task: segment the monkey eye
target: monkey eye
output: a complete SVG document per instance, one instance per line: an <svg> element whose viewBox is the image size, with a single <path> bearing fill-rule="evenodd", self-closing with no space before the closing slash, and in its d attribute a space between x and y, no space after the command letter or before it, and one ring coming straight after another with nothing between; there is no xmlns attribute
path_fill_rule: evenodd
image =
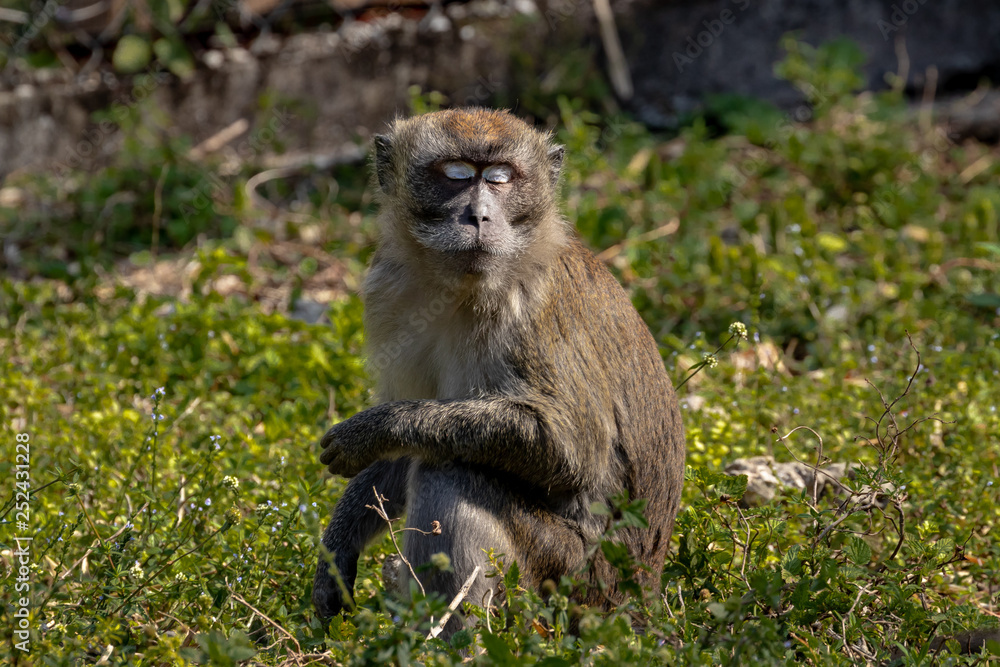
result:
<svg viewBox="0 0 1000 667"><path fill-rule="evenodd" d="M483 176L488 182L500 184L507 183L511 180L512 174L512 170L510 166L506 165L493 165L486 168L483 173Z"/></svg>
<svg viewBox="0 0 1000 667"><path fill-rule="evenodd" d="M467 180L473 178L476 173L476 168L468 163L457 161L445 162L442 169L447 178L455 180Z"/></svg>

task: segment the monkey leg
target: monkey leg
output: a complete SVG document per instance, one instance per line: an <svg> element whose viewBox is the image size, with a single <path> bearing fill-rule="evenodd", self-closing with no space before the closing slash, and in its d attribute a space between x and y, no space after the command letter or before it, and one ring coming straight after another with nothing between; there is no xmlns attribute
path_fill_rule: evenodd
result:
<svg viewBox="0 0 1000 667"><path fill-rule="evenodd" d="M386 512L391 519L403 514L406 497L406 477L410 462L407 458L393 461L379 461L364 470L350 481L335 508L331 520L323 534L322 543L328 553L320 553L312 595L313 603L320 617L326 620L340 612L351 598L357 573L357 563L361 552L369 542L383 533L388 527L383 519L367 505L377 505L373 487L386 499L383 503ZM342 588L330 565L331 555L333 565L343 584Z"/></svg>
<svg viewBox="0 0 1000 667"><path fill-rule="evenodd" d="M498 477L495 471L484 472L461 464L438 464L418 463L411 471L407 507L407 527L430 533L434 521L440 522L441 535L408 530L405 537L404 554L415 569L426 591L440 593L448 602L457 594L477 565L482 569L464 599L479 605L485 604L487 591L499 584L501 579L484 577L491 570L486 553L492 548L496 554L503 554L508 567L515 559L522 575L521 584L537 588L547 577L558 581L561 575L578 570L585 562L585 543L582 533L575 524L534 503L514 489L526 486L509 476ZM428 565L433 554L445 553L450 558L450 570L444 571ZM442 635L446 638L462 627L462 621L453 616Z"/></svg>

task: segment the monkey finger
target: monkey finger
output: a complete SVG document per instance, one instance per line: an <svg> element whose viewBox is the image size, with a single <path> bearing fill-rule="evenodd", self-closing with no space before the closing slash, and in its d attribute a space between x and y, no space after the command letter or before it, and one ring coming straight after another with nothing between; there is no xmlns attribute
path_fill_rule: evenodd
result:
<svg viewBox="0 0 1000 667"><path fill-rule="evenodd" d="M328 467L331 474L338 475L349 478L354 476L360 471L354 471L348 462L343 450L335 446L331 446L324 450L320 458L320 462Z"/></svg>
<svg viewBox="0 0 1000 667"><path fill-rule="evenodd" d="M361 471L354 466L351 466L341 459L335 459L328 464L328 469L332 474L341 476L347 478L353 478Z"/></svg>
<svg viewBox="0 0 1000 667"><path fill-rule="evenodd" d="M336 459L338 451L336 447L326 447L323 451L320 456L320 462L325 465L329 465Z"/></svg>
<svg viewBox="0 0 1000 667"><path fill-rule="evenodd" d="M327 431L321 439L319 443L320 447L325 450L329 448L335 444L336 438L334 432L337 427L332 427Z"/></svg>

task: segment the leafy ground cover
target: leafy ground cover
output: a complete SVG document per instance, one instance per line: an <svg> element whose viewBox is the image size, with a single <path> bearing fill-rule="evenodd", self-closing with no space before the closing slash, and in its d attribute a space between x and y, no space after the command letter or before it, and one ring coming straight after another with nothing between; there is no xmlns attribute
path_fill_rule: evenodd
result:
<svg viewBox="0 0 1000 667"><path fill-rule="evenodd" d="M355 612L322 629L308 602L319 533L344 481L325 479L315 443L330 423L367 406L360 304L352 294L372 241L372 204L356 168L315 175L272 194L283 198L305 191L292 224L272 225L240 195L240 174L228 181L186 158L182 140L147 131L148 110L133 109L123 157L94 175L59 181L24 176L6 186L19 207L0 210L7 251L0 287L0 431L3 448L3 632L13 664L385 664L610 665L637 664L877 664L895 655L912 664L973 664L988 658L952 655L955 643L931 649L930 637L997 623L1000 582L998 467L1000 460L1000 158L995 147L951 143L941 129L913 117L898 90L857 94L857 51L842 42L815 49L791 42L781 72L806 93L810 117L796 120L752 101L721 97L675 136L656 136L622 116L596 115L583 100L559 96L555 129L567 148L565 211L626 286L661 346L682 398L689 445L686 492L660 594L642 590L614 614L575 606L569 579L540 594L519 588L516 564L495 558L503 592L487 609L468 608L477 623L447 643L425 637L447 601L420 598L404 603L384 596L379 565L393 549L388 537L362 557ZM851 462L857 473L836 498L791 491L750 509L739 504L746 480L720 473L735 458L763 454L787 460ZM178 287L156 294L122 273L122 255L139 268L156 266L165 253ZM604 547L627 576L633 566L612 540L615 526L642 521L641 505L621 501ZM319 323L295 317L320 281L331 304ZM29 654L16 648L23 596L28 597ZM21 561L14 536L32 536L28 557Z"/></svg>

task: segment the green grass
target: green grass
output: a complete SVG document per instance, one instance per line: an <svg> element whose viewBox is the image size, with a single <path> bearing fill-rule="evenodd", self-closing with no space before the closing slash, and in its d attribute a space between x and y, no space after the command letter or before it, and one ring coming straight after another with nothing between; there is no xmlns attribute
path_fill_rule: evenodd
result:
<svg viewBox="0 0 1000 667"><path fill-rule="evenodd" d="M637 595L617 613L603 614L573 605L569 579L546 597L518 588L516 568L505 562L504 591L491 613L449 644L424 638L436 599L402 603L383 597L379 564L393 548L386 538L361 559L355 615L335 620L327 635L313 615L309 597L320 531L344 481L324 479L316 444L325 427L369 405L362 355L361 305L352 295L373 237L371 202L357 173L337 172L335 185L306 203L313 222L270 233L248 226L254 212L227 188L213 188L210 206L185 210L193 184L213 167L185 161L182 141L147 132L139 110L121 161L66 188L57 181L24 176L17 182L30 210L0 210L0 229L23 253L0 281L0 435L4 486L2 562L13 569L1 591L5 647L20 664L183 664L287 663L308 653L331 664L457 664L471 654L482 665L852 664L884 660L901 647L912 664L972 664L976 659L927 652L930 635L996 623L1000 570L998 471L1000 460L1000 158L994 146L954 145L912 120L898 93L854 94L852 47L837 43L817 50L791 43L783 72L810 95L815 116L801 125L758 103L723 98L674 137L656 136L624 117L598 117L572 96L558 98L558 139L567 145L565 210L594 249L618 248L607 259L653 331L677 384L729 339L731 322L745 322L751 339L727 347L680 389L688 438L688 475L671 555L662 572L666 595ZM787 492L761 508L738 508L744 481L719 474L735 458L772 452L779 460L815 461L820 437L823 457L859 466L849 504ZM287 286L286 302L307 293L318 263L305 251L280 261L260 251L286 242L324 249L344 268L343 288L329 308L330 324L306 324L259 298L267 286ZM148 263L155 218L161 251L183 252L191 263L191 289L179 297L153 297L113 281L115 262L125 254ZM15 445L19 433L29 434L31 500L26 528L16 526ZM15 602L30 596L30 655L14 650ZM33 536L25 592L15 592L14 536ZM876 387L893 405L898 430L873 425L886 411ZM213 288L226 275L251 297L223 296ZM863 486L882 488L882 502L864 507ZM111 210L101 204L109 193L128 193ZM624 506L619 521L638 521L634 506ZM758 363L765 352L779 352L780 363Z"/></svg>

